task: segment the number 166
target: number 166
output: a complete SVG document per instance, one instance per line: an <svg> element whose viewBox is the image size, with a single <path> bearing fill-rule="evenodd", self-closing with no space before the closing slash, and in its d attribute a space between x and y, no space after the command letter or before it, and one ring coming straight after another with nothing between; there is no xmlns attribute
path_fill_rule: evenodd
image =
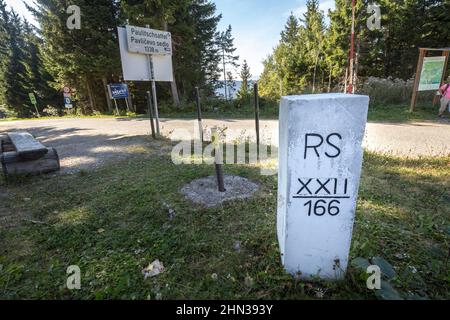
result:
<svg viewBox="0 0 450 320"><path fill-rule="evenodd" d="M313 212L316 216L322 216L326 214L327 213L332 216L336 216L340 213L340 209L337 205L341 203L337 200L333 200L328 203L324 200L318 200L314 202L314 201L310 200L303 205L308 208L308 216L311 216Z"/></svg>

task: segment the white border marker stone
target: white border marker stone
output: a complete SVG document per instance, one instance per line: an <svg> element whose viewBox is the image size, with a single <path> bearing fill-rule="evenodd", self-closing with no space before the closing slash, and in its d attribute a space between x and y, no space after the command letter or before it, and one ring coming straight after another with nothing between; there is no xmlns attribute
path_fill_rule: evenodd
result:
<svg viewBox="0 0 450 320"><path fill-rule="evenodd" d="M292 274L300 274L300 278L309 279L316 277L327 279L341 279L344 275L347 266L357 199L363 154L361 145L365 130L369 100L368 96L340 94L318 94L314 95L286 96L281 99L279 127L280 128L277 230L282 262L286 270Z"/></svg>

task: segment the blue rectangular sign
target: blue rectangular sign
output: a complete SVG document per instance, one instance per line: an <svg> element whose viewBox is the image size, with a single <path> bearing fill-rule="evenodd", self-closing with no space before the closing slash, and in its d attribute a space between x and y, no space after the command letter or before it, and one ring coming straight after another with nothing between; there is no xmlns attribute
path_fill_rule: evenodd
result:
<svg viewBox="0 0 450 320"><path fill-rule="evenodd" d="M112 99L120 99L127 98L129 95L128 88L127 84L120 83L118 84L110 84L109 87L110 95Z"/></svg>

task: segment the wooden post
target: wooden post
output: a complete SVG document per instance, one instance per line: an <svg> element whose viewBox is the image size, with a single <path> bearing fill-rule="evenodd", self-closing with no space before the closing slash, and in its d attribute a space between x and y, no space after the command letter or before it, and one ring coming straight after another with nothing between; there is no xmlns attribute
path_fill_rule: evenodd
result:
<svg viewBox="0 0 450 320"><path fill-rule="evenodd" d="M416 104L418 88L419 86L420 79L423 63L424 58L426 53L426 49L422 48L419 48L419 56L416 71L415 79L413 89L412 97L410 107L410 112L413 112Z"/></svg>

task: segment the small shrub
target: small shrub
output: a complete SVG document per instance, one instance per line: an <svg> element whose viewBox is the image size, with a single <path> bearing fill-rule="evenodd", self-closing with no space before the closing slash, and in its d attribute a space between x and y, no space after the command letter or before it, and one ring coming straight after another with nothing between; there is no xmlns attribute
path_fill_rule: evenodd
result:
<svg viewBox="0 0 450 320"><path fill-rule="evenodd" d="M411 100L414 82L414 79L404 80L390 77L386 78L368 77L358 90L358 93L364 94L369 96L371 105L392 104L408 104ZM431 102L435 93L434 91L428 91L424 92L420 92L418 96L418 101L427 102Z"/></svg>
<svg viewBox="0 0 450 320"><path fill-rule="evenodd" d="M47 105L47 107L43 109L43 112L48 116L52 117L56 117L60 115L59 110L53 106Z"/></svg>
<svg viewBox="0 0 450 320"><path fill-rule="evenodd" d="M7 107L6 105L2 104L0 106L0 118L8 118L17 117L17 113L13 110Z"/></svg>

